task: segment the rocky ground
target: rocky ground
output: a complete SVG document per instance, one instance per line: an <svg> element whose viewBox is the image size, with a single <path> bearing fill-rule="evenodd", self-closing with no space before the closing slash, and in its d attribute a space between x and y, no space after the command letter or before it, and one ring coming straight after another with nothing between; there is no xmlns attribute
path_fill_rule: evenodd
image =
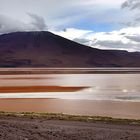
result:
<svg viewBox="0 0 140 140"><path fill-rule="evenodd" d="M125 124L118 124L104 122L85 122L75 121L55 120L48 120L44 118L32 118L24 117L4 116L0 116L0 140L139 140L140 136L140 125L132 124L131 125Z"/></svg>

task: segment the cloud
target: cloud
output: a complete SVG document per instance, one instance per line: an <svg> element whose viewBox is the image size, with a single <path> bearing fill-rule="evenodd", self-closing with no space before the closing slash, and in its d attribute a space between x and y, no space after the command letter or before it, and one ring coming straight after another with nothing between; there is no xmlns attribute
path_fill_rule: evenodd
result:
<svg viewBox="0 0 140 140"><path fill-rule="evenodd" d="M124 36L127 38L131 40L136 42L140 42L140 35L132 35L130 36Z"/></svg>
<svg viewBox="0 0 140 140"><path fill-rule="evenodd" d="M106 49L108 49L115 50L113 49L118 50L126 50L130 51L130 49L133 50L132 49L131 47L129 50L128 46L130 46L130 44L132 48L132 43L131 45L131 43L124 43L121 41L113 41L108 40L104 41L98 41L92 44L94 46L97 48Z"/></svg>
<svg viewBox="0 0 140 140"><path fill-rule="evenodd" d="M118 30L110 32L108 33L110 34L102 33L98 33L94 34L94 36L96 39L97 40L93 41L92 46L94 46L98 48L105 49L118 49L132 51L140 51L140 27L128 27L126 28L125 28Z"/></svg>
<svg viewBox="0 0 140 140"><path fill-rule="evenodd" d="M131 10L137 9L140 10L140 1L138 0L126 0L123 4L122 2L122 7L121 5L122 9L129 8Z"/></svg>
<svg viewBox="0 0 140 140"><path fill-rule="evenodd" d="M125 12L129 13L129 14L133 15L129 21L125 22L124 21L124 25L131 26L132 27L136 26L140 26L140 13L139 15L140 11L140 0L127 0L123 2L121 6L122 9L126 11Z"/></svg>
<svg viewBox="0 0 140 140"><path fill-rule="evenodd" d="M91 44L89 39L81 38L75 38L72 40L78 43L89 46L91 46L92 42L91 40Z"/></svg>
<svg viewBox="0 0 140 140"><path fill-rule="evenodd" d="M33 25L36 29L37 30L41 30L39 31L44 30L48 29L47 28L44 18L35 14L28 13L29 17L30 15L31 21L32 27Z"/></svg>
<svg viewBox="0 0 140 140"><path fill-rule="evenodd" d="M126 20L131 19L127 16L126 12L122 14L121 12L120 6L124 0L85 0L69 0L71 1L65 0L53 0L13 0L11 1L7 0L0 0L0 13L14 19L29 23L30 19L27 17L26 13L35 13L33 14L27 14L36 22L32 21L34 25L34 29L36 25L40 27L41 30L44 26L44 22L47 22L48 27L55 27L60 29L67 28L82 28L79 26L83 26L84 30L86 27L87 29L91 27L93 29L97 27L97 25L100 31L100 26L103 26L104 24L108 26L108 28L115 29L116 26L125 26L118 23L122 23ZM42 19L39 17L33 15L41 15ZM37 20L39 21L41 22L37 22Z"/></svg>
<svg viewBox="0 0 140 140"><path fill-rule="evenodd" d="M20 30L23 30L28 27L27 26L26 24L19 21L11 18L7 16L1 15L0 16L0 34L5 33L12 32Z"/></svg>
<svg viewBox="0 0 140 140"><path fill-rule="evenodd" d="M39 16L34 14L28 14L30 17L30 22L26 23L22 21L14 19L4 15L0 15L0 34L9 33L9 32L24 31L34 31L47 30L47 27L42 17Z"/></svg>
<svg viewBox="0 0 140 140"><path fill-rule="evenodd" d="M72 40L76 38L82 38L82 36L84 36L89 33L94 31L89 30L85 30L73 28L66 28L68 29L60 30L49 30L55 34L60 35L61 36Z"/></svg>
<svg viewBox="0 0 140 140"><path fill-rule="evenodd" d="M90 46L94 48L104 49L119 50L135 51L140 51L140 27L126 27L128 28L123 28L119 30L115 30L110 32L94 32L90 30L82 30L73 28L67 29L63 31L58 31L52 32L56 34L64 37L79 43Z"/></svg>
<svg viewBox="0 0 140 140"><path fill-rule="evenodd" d="M124 28L116 31L109 32L109 34L104 33L100 33L94 34L94 36L96 39L96 41L93 41L92 46L94 46L98 48L107 49L118 49L132 51L140 51L140 27L126 27L128 28Z"/></svg>
<svg viewBox="0 0 140 140"><path fill-rule="evenodd" d="M115 0L117 1L111 0L69 0L59 0L59 3L58 0L11 0L13 1L7 0L0 0L0 10L1 14L3 14L15 19L17 19L21 21L28 21L28 19L26 15L26 13L33 13L37 15L41 15L47 23L48 27L53 26L63 29L61 28L75 27L75 24L86 21L91 23L92 24L99 23L101 24L105 22L113 22L111 21L115 19L114 24L117 19L119 20L122 18L119 18L120 4L125 0ZM107 18L103 18L105 15L109 17ZM110 14L110 16L107 15Z"/></svg>

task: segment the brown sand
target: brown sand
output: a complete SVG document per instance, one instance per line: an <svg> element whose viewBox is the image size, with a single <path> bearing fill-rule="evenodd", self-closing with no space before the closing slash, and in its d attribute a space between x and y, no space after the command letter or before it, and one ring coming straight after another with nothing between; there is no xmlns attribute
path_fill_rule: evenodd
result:
<svg viewBox="0 0 140 140"><path fill-rule="evenodd" d="M99 122L90 123L86 122L70 121L50 120L48 120L44 118L39 118L11 117L1 116L0 119L0 140L139 140L140 136L140 126L136 125L116 124L107 123Z"/></svg>
<svg viewBox="0 0 140 140"><path fill-rule="evenodd" d="M139 112L140 107L140 103L138 102L129 102L109 101L93 101L71 100L51 99L0 99L0 111L13 112L40 112L61 113L78 115L82 115L101 116L119 118L138 119L140 119L140 110Z"/></svg>

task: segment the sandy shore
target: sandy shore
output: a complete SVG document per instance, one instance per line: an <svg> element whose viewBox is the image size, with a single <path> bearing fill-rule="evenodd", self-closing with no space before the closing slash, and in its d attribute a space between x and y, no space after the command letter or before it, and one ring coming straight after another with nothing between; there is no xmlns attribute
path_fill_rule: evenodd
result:
<svg viewBox="0 0 140 140"><path fill-rule="evenodd" d="M55 140L139 140L140 136L140 125L129 124L117 124L106 122L87 122L59 120L50 119L50 120L43 118L22 117L4 116L0 116L0 139L3 140Z"/></svg>
<svg viewBox="0 0 140 140"><path fill-rule="evenodd" d="M77 100L73 100L53 99L20 99L16 98L18 99L0 99L0 111L13 112L39 112L46 113L44 112L55 113L61 113L78 115L82 115L99 116L119 118L136 119L140 119L140 110L139 112L140 103L138 102L131 102L111 101L97 101Z"/></svg>

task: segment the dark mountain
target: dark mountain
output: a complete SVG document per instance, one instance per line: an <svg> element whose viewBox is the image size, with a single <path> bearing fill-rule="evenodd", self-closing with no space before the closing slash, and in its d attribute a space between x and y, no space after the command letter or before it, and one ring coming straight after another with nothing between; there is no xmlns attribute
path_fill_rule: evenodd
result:
<svg viewBox="0 0 140 140"><path fill-rule="evenodd" d="M62 37L53 34L49 32L43 32L18 32L1 35L0 36L0 67L139 67L140 65L140 53L130 53L126 51L108 50L101 50L82 45L66 39Z"/></svg>

